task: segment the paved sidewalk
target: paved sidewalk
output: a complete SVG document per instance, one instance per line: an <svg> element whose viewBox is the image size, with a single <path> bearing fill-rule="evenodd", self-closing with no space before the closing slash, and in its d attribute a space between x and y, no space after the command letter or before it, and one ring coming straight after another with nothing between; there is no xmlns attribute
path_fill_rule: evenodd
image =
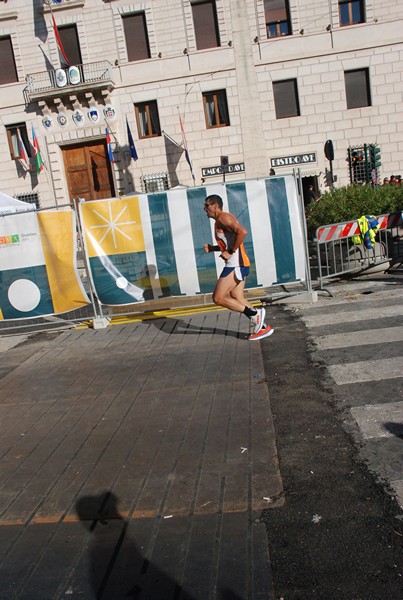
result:
<svg viewBox="0 0 403 600"><path fill-rule="evenodd" d="M248 323L244 317L225 311L208 311L190 316L165 318L109 327L104 330L65 331L47 342L41 341L37 353L28 352L23 363L0 373L0 484L0 599L48 600L56 598L170 600L271 600L272 592L265 526L259 520L261 510L281 504L282 485L278 467L275 440L260 344L271 344L274 338L252 344L246 338Z"/></svg>

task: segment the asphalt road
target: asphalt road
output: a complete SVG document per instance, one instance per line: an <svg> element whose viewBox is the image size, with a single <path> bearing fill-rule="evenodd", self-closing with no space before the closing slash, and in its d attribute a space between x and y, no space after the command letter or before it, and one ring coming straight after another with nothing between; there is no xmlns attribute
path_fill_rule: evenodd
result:
<svg viewBox="0 0 403 600"><path fill-rule="evenodd" d="M262 344L266 377L269 391L284 491L284 505L264 511L262 521L266 524L276 600L386 600L400 600L403 596L403 566L402 561L403 521L401 507L364 460L362 453L364 444L348 425L346 418L346 402L342 405L336 384L329 376L330 356L320 364L312 342L312 334L306 313L312 314L321 310L317 304L306 311L287 309L277 306L270 307L271 323L276 329L272 344ZM323 320L331 326L337 312L334 307ZM375 403L382 395L382 388L378 387L377 395L371 392L371 401ZM361 327L357 322L353 327L359 332Z"/></svg>

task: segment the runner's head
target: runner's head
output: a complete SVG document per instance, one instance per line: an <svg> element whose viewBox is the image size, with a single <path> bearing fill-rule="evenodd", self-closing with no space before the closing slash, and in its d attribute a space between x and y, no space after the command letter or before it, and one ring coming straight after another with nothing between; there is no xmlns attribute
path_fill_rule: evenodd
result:
<svg viewBox="0 0 403 600"><path fill-rule="evenodd" d="M207 196L205 200L205 207L207 203L209 205L217 204L220 209L222 210L223 208L223 203L222 199L219 195L215 194L214 194Z"/></svg>

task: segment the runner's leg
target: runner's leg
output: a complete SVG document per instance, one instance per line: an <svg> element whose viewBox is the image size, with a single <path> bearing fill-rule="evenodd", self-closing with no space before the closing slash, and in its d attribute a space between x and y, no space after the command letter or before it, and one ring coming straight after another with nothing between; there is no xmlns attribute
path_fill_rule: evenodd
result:
<svg viewBox="0 0 403 600"><path fill-rule="evenodd" d="M217 282L213 295L213 301L214 303L234 311L242 313L244 310L247 303L240 300L237 292L234 297L232 292L241 284L245 282L238 282L233 271L224 277L220 277ZM243 292L241 296L243 296Z"/></svg>
<svg viewBox="0 0 403 600"><path fill-rule="evenodd" d="M230 293L231 297L240 302L244 307L247 306L252 309L254 308L252 304L246 299L244 295L244 291L246 283L246 277L244 280L237 283L237 284L234 288Z"/></svg>

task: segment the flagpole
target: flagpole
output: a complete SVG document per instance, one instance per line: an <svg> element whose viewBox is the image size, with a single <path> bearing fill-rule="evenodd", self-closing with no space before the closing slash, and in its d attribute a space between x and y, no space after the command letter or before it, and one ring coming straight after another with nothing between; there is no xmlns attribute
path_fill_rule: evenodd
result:
<svg viewBox="0 0 403 600"><path fill-rule="evenodd" d="M190 169L191 174L194 184L193 182L194 187L196 185L196 181L193 169L193 166L188 149L186 137L182 120L181 115L179 110L179 106L177 106L180 125L182 136L183 144L185 151L185 157Z"/></svg>
<svg viewBox="0 0 403 600"><path fill-rule="evenodd" d="M111 171L113 183L114 185L115 198L119 197L118 196L118 188L116 175L114 167L115 162L114 157L113 158L113 163L111 160L109 154L108 147L108 143L106 142L107 144L107 151L108 159ZM104 115L105 127L105 137L104 139L106 140L106 132L107 132L113 136L116 146L116 134L110 129L109 124L109 123ZM113 153L111 145L110 148L112 155L113 156Z"/></svg>

